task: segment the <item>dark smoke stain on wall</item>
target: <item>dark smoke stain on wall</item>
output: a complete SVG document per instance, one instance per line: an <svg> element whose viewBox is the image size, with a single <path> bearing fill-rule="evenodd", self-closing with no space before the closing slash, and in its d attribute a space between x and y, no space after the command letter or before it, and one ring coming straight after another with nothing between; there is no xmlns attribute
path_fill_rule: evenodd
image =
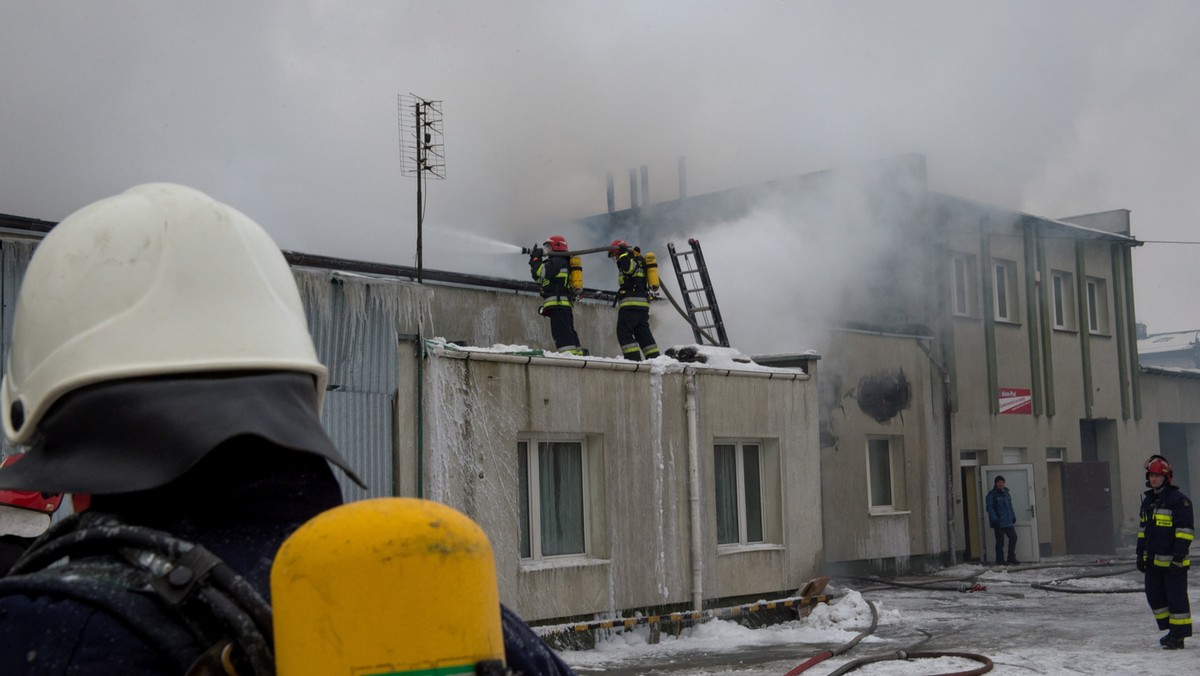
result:
<svg viewBox="0 0 1200 676"><path fill-rule="evenodd" d="M859 382L857 390L857 402L860 409L876 421L882 423L890 420L909 407L911 400L911 387L902 369L895 372L883 372L863 377Z"/></svg>
<svg viewBox="0 0 1200 676"><path fill-rule="evenodd" d="M820 380L818 388L819 418L819 436L821 448L836 448L838 438L832 418L833 412L838 409L845 418L845 410L842 403L844 399L842 381L840 374L831 372Z"/></svg>

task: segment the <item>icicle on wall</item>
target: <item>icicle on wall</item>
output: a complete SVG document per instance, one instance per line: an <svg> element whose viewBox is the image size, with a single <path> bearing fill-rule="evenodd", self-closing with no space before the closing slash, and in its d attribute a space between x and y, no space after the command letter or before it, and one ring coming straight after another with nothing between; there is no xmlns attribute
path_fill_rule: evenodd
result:
<svg viewBox="0 0 1200 676"><path fill-rule="evenodd" d="M661 369L652 369L649 379L651 387L652 407L650 413L650 424L654 481L653 504L660 508L653 511L656 540L656 556L654 562L654 572L661 601L665 602L669 596L669 587L667 577L666 548L668 540L665 529L664 513L668 508L669 503L665 501L664 490L664 475L666 471L663 454L663 421L662 398L663 386Z"/></svg>
<svg viewBox="0 0 1200 676"><path fill-rule="evenodd" d="M353 277L327 270L292 268L303 300L310 315L310 323L329 323L334 317L334 290L336 285L341 294L345 320L350 324L344 328L350 335L357 335L366 320L372 304L380 309L399 334L427 335L433 328L432 300L433 290L425 286L388 279Z"/></svg>

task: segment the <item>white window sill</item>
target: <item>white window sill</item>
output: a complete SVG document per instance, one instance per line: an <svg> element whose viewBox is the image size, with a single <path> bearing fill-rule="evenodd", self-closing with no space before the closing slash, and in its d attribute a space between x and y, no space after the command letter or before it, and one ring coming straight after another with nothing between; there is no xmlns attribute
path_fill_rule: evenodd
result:
<svg viewBox="0 0 1200 676"><path fill-rule="evenodd" d="M610 560L595 558L583 555L566 556L538 559L524 559L520 561L520 573L573 568L578 568L609 565Z"/></svg>
<svg viewBox="0 0 1200 676"><path fill-rule="evenodd" d="M722 555L766 551L782 551L786 549L783 545L771 543L755 543L753 544L726 544L718 545L717 552L719 556Z"/></svg>
<svg viewBox="0 0 1200 676"><path fill-rule="evenodd" d="M872 509L868 512L870 516L902 516L911 514L911 510L895 510L888 508L879 508L877 509Z"/></svg>

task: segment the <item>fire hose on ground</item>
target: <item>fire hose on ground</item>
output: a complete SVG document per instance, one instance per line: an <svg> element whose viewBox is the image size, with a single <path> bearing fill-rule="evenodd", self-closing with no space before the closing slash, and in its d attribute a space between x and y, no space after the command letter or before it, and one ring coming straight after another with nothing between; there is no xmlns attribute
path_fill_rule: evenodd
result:
<svg viewBox="0 0 1200 676"><path fill-rule="evenodd" d="M954 651L928 651L898 650L890 653L856 659L843 665L827 676L838 676L848 673L868 664L894 660L933 659L946 657L963 659L978 662L981 666L973 669L942 674L937 676L972 676L989 673L994 665L990 658L979 654ZM889 587L965 592L986 591L986 587L975 581L986 571L981 571L962 577L909 583L875 577L848 577L842 579L855 579ZM1076 589L1060 586L1067 581L1121 575L1130 572L1129 568L1122 567L1117 570L1065 577L1045 582L1034 582L1029 585L1040 590L1071 593L1130 593L1143 591L1141 587L1131 588L1095 590ZM867 599L872 615L871 625L847 643L815 655L787 672L784 676L796 676L828 658L843 654L858 644L861 640L875 631L878 625L878 612L874 603ZM1019 567L1021 571L1066 567L1081 567L1074 564L1045 564ZM1114 565L1111 561L1101 560L1092 565L1110 567ZM953 587L943 586L952 583Z"/></svg>

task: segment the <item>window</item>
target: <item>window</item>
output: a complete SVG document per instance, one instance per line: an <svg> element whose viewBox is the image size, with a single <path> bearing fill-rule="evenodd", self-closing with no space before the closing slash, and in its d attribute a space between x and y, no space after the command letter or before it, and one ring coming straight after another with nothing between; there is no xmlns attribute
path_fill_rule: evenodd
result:
<svg viewBox="0 0 1200 676"><path fill-rule="evenodd" d="M763 477L763 460L760 442L740 442L715 443L714 469L716 494L717 541L719 545L758 543L764 542Z"/></svg>
<svg viewBox="0 0 1200 676"><path fill-rule="evenodd" d="M871 513L889 513L905 509L903 472L904 462L902 437L868 437L867 443L868 491Z"/></svg>
<svg viewBox="0 0 1200 676"><path fill-rule="evenodd" d="M1026 449L1023 447L1002 447L1002 464L1022 464L1026 462Z"/></svg>
<svg viewBox="0 0 1200 676"><path fill-rule="evenodd" d="M1073 330L1075 326L1075 318L1073 276L1069 273L1061 271L1051 271L1051 303L1053 314L1053 328Z"/></svg>
<svg viewBox="0 0 1200 676"><path fill-rule="evenodd" d="M581 441L558 441L540 442L518 441L518 462L520 509L520 554L522 558L538 559L548 557L586 554L588 541L586 505L588 505L586 447Z"/></svg>
<svg viewBox="0 0 1200 676"><path fill-rule="evenodd" d="M975 257L969 254L955 253L952 257L951 273L952 309L953 314L961 316L973 316L977 315L976 288L976 266Z"/></svg>
<svg viewBox="0 0 1200 676"><path fill-rule="evenodd" d="M1106 283L1103 279L1088 277L1087 283L1088 323L1089 331L1093 333L1105 333L1109 330L1108 319L1108 309Z"/></svg>
<svg viewBox="0 0 1200 676"><path fill-rule="evenodd" d="M994 279L995 319L1012 322L1018 321L1017 283L1016 266L1013 262L1000 260L996 260L993 267L994 271Z"/></svg>
<svg viewBox="0 0 1200 676"><path fill-rule="evenodd" d="M1046 447L1046 463L1060 463L1064 462L1066 449L1062 447Z"/></svg>

